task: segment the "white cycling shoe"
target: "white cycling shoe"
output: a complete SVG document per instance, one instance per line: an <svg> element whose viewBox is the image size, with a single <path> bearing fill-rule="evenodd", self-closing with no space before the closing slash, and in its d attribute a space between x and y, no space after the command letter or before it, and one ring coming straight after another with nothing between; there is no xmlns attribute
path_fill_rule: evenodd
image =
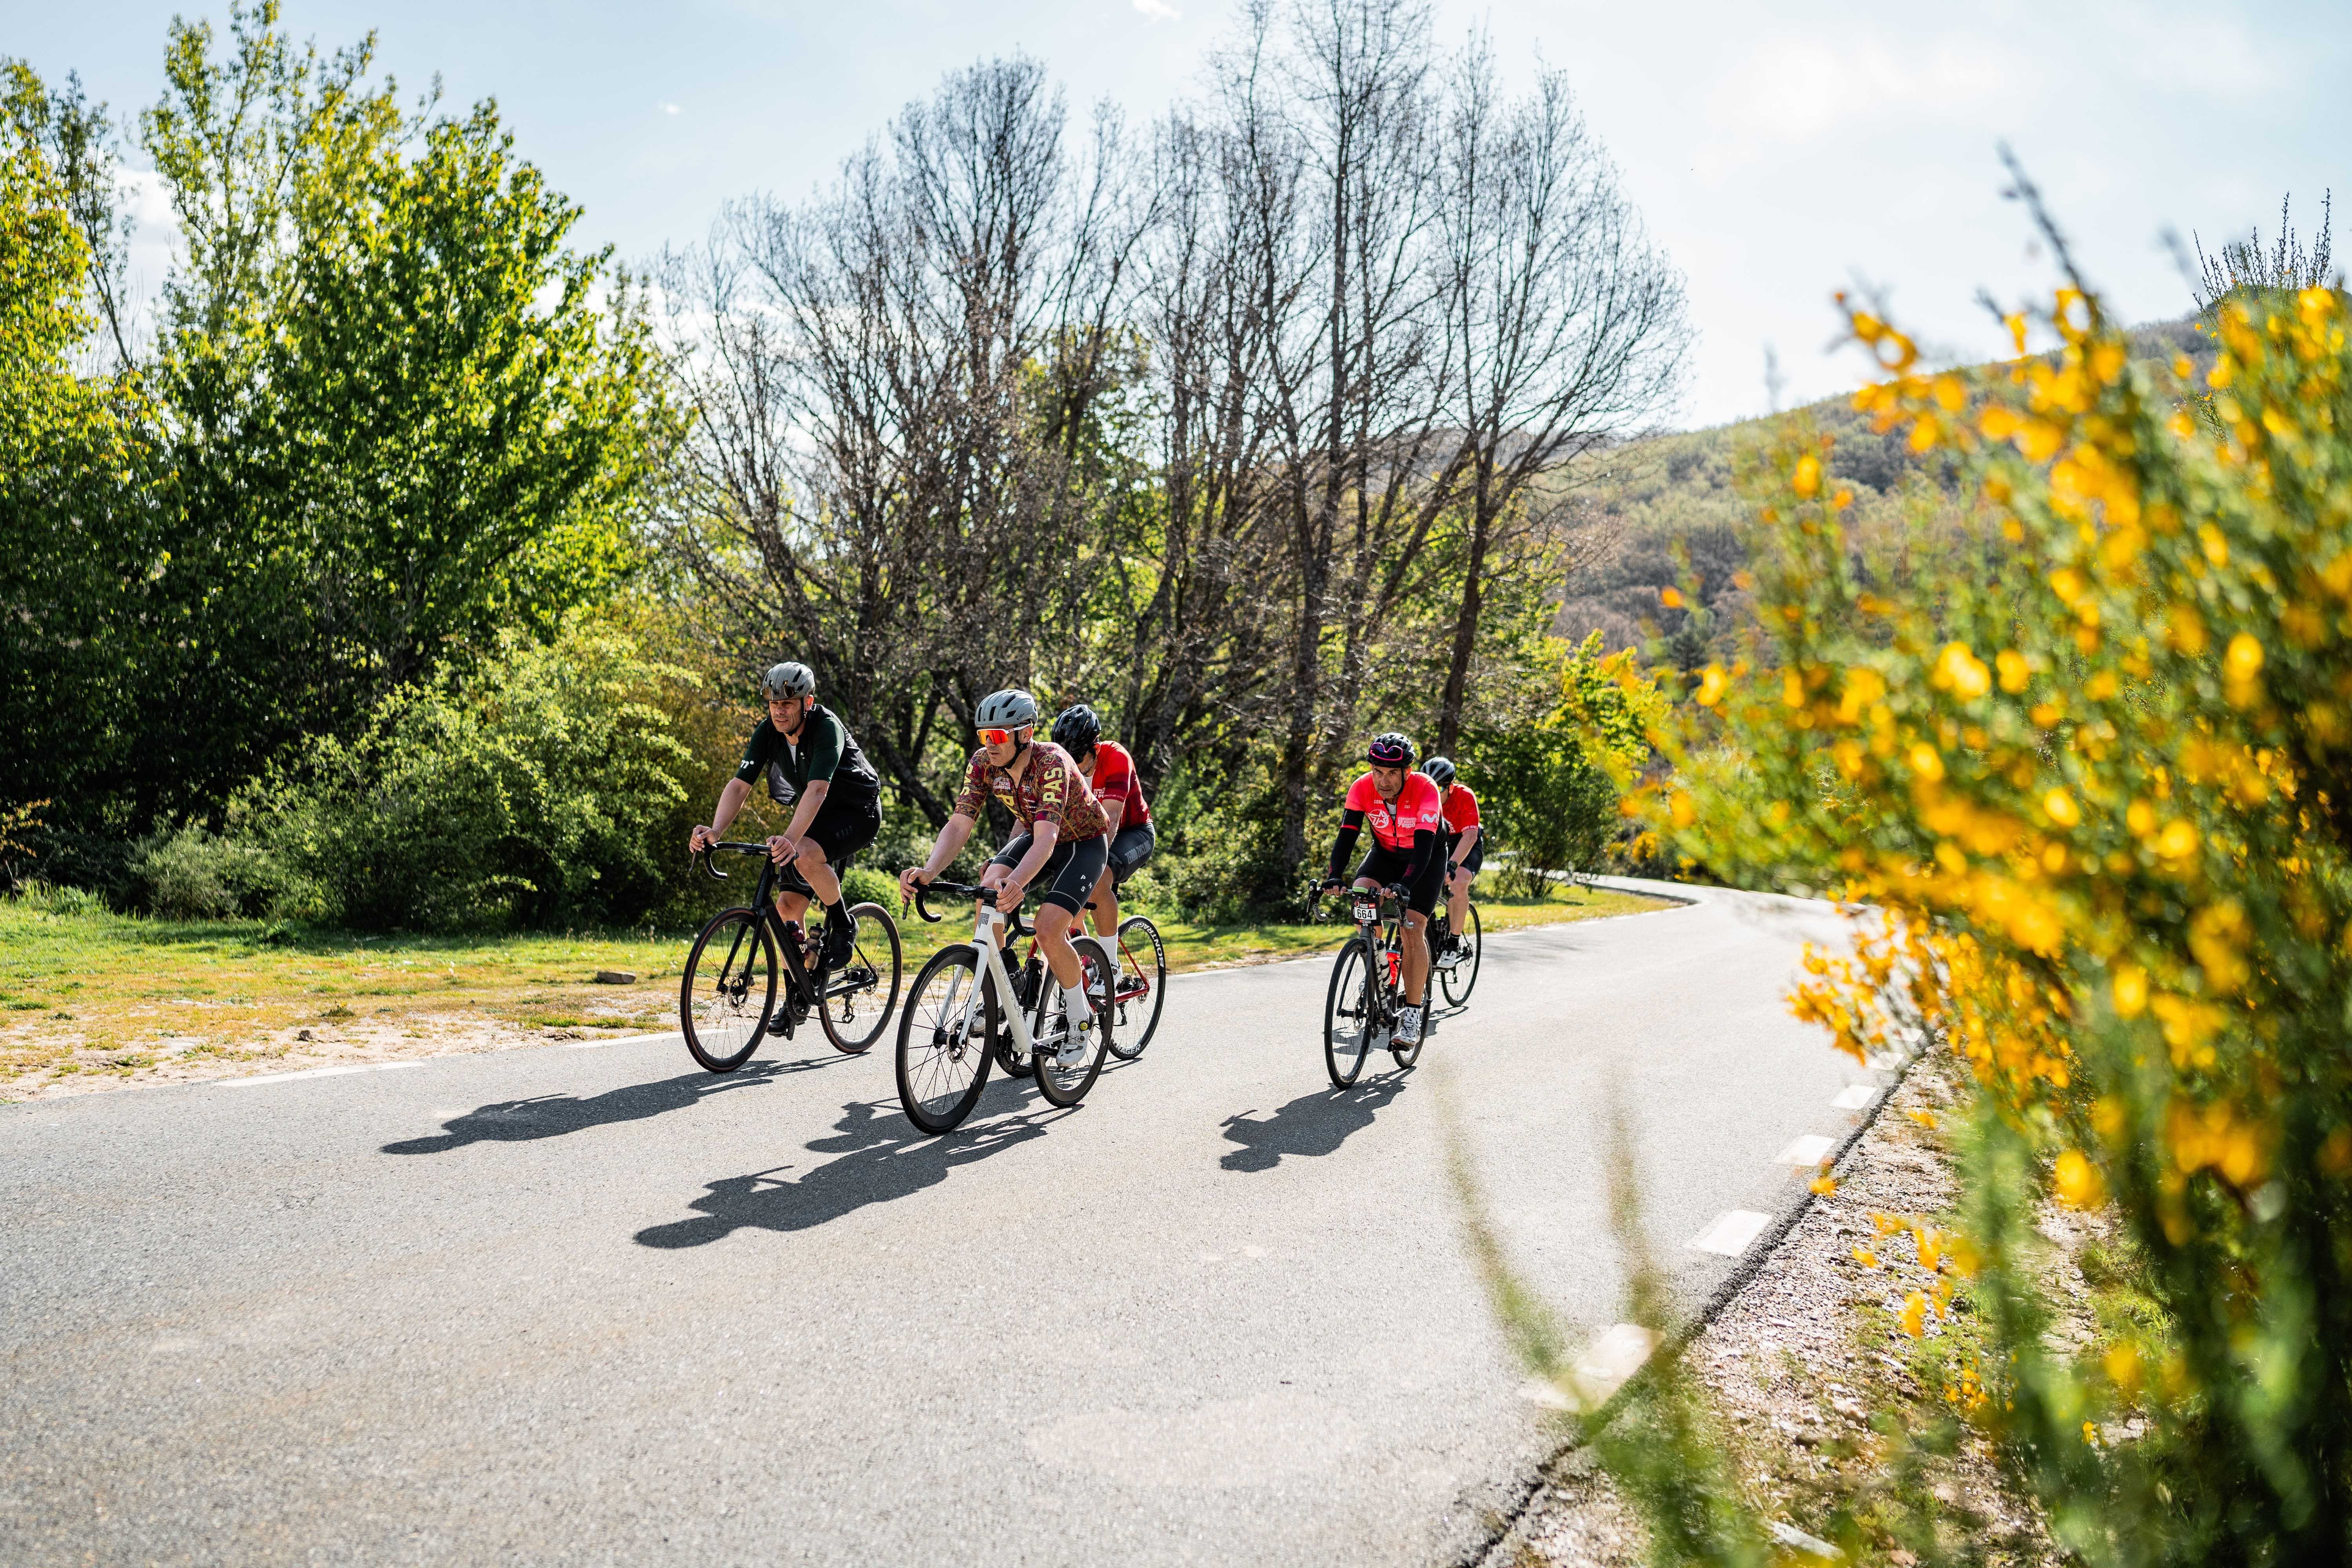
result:
<svg viewBox="0 0 2352 1568"><path fill-rule="evenodd" d="M1423 1008L1417 1005L1407 1005L1401 1008L1397 1016L1395 1039L1402 1044L1410 1045L1418 1043L1423 1038Z"/></svg>

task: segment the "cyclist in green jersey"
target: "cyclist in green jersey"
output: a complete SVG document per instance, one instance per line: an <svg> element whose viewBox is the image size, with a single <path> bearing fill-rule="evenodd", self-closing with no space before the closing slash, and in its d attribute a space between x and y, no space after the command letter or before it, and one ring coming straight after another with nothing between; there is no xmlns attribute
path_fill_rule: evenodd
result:
<svg viewBox="0 0 2352 1568"><path fill-rule="evenodd" d="M852 952L853 931L838 878L855 854L872 842L879 828L880 780L841 720L816 701L814 675L804 664L787 662L772 667L762 682L769 717L754 729L735 777L723 787L709 825L696 826L689 837L689 849L698 852L720 839L749 795L753 781L764 773L772 800L792 809L786 830L767 839L772 858L783 869L775 905L786 925L798 923L814 896L826 913L820 957L829 966L844 963Z"/></svg>

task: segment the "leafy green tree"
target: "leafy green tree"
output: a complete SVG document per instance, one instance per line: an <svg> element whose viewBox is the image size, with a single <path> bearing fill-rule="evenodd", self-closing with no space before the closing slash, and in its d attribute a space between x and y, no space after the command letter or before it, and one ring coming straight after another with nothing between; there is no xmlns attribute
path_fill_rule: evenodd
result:
<svg viewBox="0 0 2352 1568"><path fill-rule="evenodd" d="M1549 706L1523 720L1480 727L1458 765L1479 799L1488 835L1512 857L1504 876L1523 896L1538 897L1565 871L1594 868L1617 828L1623 786L1650 756L1647 728L1664 715L1665 701L1650 679L1635 668L1630 650L1605 656L1597 632L1578 646L1549 638L1541 668Z"/></svg>

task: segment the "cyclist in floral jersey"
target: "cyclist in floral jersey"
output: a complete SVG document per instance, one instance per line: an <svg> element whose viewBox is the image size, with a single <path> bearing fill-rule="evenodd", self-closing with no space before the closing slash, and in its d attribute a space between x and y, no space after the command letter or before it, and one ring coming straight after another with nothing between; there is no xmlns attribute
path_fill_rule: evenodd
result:
<svg viewBox="0 0 2352 1568"><path fill-rule="evenodd" d="M981 747L973 753L950 817L941 826L925 866L900 872L901 895L911 897L913 887L934 880L962 851L992 796L1012 812L1017 831L989 864L980 885L993 891L993 907L1005 913L1017 910L1034 884L1045 889L1034 921L1040 951L1062 991L1067 1027L1060 1051L1066 1066L1084 1057L1079 1027L1090 1016L1081 963L1070 942L1070 929L1107 864L1107 817L1075 761L1053 742L1034 739L1039 707L1028 691L1010 689L990 695L974 712Z"/></svg>
<svg viewBox="0 0 2352 1568"><path fill-rule="evenodd" d="M1342 887L1341 869L1365 825L1372 828L1374 842L1354 871L1353 886L1367 890L1389 889L1406 908L1402 947L1405 1005L1398 1010L1397 1037L1407 1045L1420 1040L1423 1030L1423 998L1431 963L1425 931L1443 882L1442 806L1437 786L1424 774L1412 771L1412 747L1406 736L1391 731L1375 737L1366 751L1370 770L1355 781L1348 794L1324 884L1328 889Z"/></svg>

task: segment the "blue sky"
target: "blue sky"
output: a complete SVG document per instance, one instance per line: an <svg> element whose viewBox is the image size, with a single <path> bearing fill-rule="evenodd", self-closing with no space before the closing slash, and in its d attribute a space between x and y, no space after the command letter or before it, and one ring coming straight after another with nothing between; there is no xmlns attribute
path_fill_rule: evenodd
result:
<svg viewBox="0 0 2352 1568"><path fill-rule="evenodd" d="M1484 26L1505 60L1564 66L1653 229L1686 273L1699 342L1677 425L1712 424L1764 410L1764 348L1775 345L1792 401L1851 386L1861 368L1851 352L1832 355L1833 289L1858 278L1889 291L1899 319L1959 358L1992 357L2002 339L1971 300L1980 287L2009 299L2052 282L2019 208L2003 201L1996 142L2010 141L2049 195L2094 279L2131 320L2179 314L2189 301L2159 235L2237 231L2274 216L2284 191L2315 221L2323 188L2352 198L2352 10L2333 3L2247 5L1990 0L1966 8L1736 4L1439 3L1442 41ZM758 189L802 194L942 71L990 54L1024 51L1045 60L1077 103L1108 96L1140 119L1194 89L1203 53L1231 31L1237 0L698 0L679 5L505 5L491 0L289 0L289 25L332 47L376 28L383 65L413 89L438 72L454 104L496 96L525 152L586 209L580 236L635 258L701 235L722 200ZM165 25L175 9L225 19L225 9L123 0L0 0L0 48L54 78L78 68L93 94L130 110L157 95ZM169 227L151 220L138 262L152 286L169 244Z"/></svg>

